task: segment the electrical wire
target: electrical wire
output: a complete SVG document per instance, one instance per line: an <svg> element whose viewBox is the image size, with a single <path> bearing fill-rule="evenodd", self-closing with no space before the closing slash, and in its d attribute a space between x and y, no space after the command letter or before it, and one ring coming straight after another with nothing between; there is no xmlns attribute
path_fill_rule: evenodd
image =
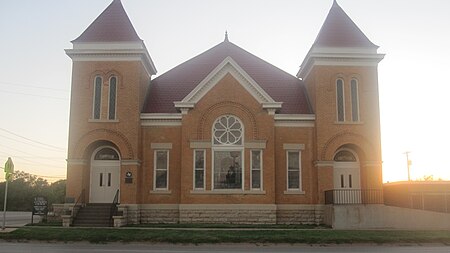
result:
<svg viewBox="0 0 450 253"><path fill-rule="evenodd" d="M8 133L15 136L25 139L25 140L45 146L56 149L61 150L66 150L63 148L59 147L48 144L25 137L10 131L3 128L0 128L0 130Z"/></svg>
<svg viewBox="0 0 450 253"><path fill-rule="evenodd" d="M47 87L36 85L30 85L15 83L10 82L6 82L0 81L0 84L10 85L13 86L17 86L33 88L41 89L50 90L61 92L69 92L68 90L60 89L53 88Z"/></svg>

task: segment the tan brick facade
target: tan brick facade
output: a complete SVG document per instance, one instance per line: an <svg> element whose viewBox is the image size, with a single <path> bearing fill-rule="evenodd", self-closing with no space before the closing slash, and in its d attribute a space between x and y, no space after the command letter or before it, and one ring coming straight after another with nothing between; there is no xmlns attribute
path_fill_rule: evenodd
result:
<svg viewBox="0 0 450 253"><path fill-rule="evenodd" d="M363 52L348 55L349 49L338 47L335 56L322 56L322 38L316 41L304 62L298 79L263 61L229 42L227 36L224 42L151 81L156 71L143 42L132 36L131 42L123 42L121 34L115 35L113 30L108 36L121 38L112 44L94 39L92 27L74 42L74 49L66 51L73 61L67 176L67 202L83 201L87 203L96 201L111 202L112 191L119 190L121 207L128 223L169 223L184 222L207 223L298 223L321 224L324 218L325 191L339 188L339 175L343 189L382 189L380 132L378 94L377 65L382 56L377 54L371 43L365 43ZM231 189L215 187L221 177L215 158L221 152L234 152L233 170L237 157L242 166L239 170L239 186ZM213 141L215 122L223 116L232 117L242 125L242 138L238 145ZM195 151L204 152L204 169L200 167L205 188L195 189ZM340 78L343 82L344 120L338 122L336 82ZM348 175L338 170L340 160L336 160L336 154L343 150L352 154L347 162L354 171ZM110 77L117 78L115 118L109 119L111 92ZM351 116L355 107L355 99L351 85L352 80L357 80L358 113L359 119L353 120ZM121 20L131 26L120 2L115 1L109 7L124 15ZM95 104L95 81L98 76L102 78L100 102ZM251 169L252 151L261 152L260 167ZM258 173L262 173L260 183L260 189L252 189L252 177L258 178ZM343 15L335 2L329 15ZM100 16L92 26L106 18L110 22L119 22L111 17ZM115 160L119 160L118 172L109 170ZM94 119L94 110L98 107L100 118ZM94 178L94 157L98 171ZM225 132L237 131L227 125ZM355 34L363 39L368 40L363 34ZM228 167L220 163L220 171Z"/></svg>

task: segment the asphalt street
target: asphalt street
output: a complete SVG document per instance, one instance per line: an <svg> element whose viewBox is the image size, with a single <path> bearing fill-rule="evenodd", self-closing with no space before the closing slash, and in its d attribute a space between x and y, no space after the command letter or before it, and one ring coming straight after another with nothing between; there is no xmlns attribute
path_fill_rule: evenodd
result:
<svg viewBox="0 0 450 253"><path fill-rule="evenodd" d="M27 242L23 243L11 242L4 242L0 241L0 252L6 252L10 253L23 252L44 253L68 252L79 253L83 252L98 253L112 252L117 253L125 252L138 253L142 252L157 253L186 253L199 252L242 253L254 253L258 252L269 253L289 253L300 252L304 253L337 252L337 253L344 252L385 253L420 253L424 252L431 253L446 253L450 252L450 246L438 245L419 246L415 245L403 246L388 246L366 245L329 245L319 246L297 245L262 245L240 244L194 245L145 244L135 244L137 243L125 244L118 243L104 244L76 243L45 243Z"/></svg>
<svg viewBox="0 0 450 253"><path fill-rule="evenodd" d="M29 223L31 223L31 212L11 212L7 211L6 214L6 227L18 227L23 226ZM3 224L3 213L1 210L0 215L0 228ZM34 218L34 222L39 222L40 218L41 217L35 215Z"/></svg>

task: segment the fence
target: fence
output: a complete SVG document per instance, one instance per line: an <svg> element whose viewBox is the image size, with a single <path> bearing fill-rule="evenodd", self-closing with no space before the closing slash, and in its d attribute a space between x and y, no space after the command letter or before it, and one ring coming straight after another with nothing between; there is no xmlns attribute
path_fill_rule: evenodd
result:
<svg viewBox="0 0 450 253"><path fill-rule="evenodd" d="M325 204L344 205L369 204L383 204L383 191L375 189L337 189L335 190L331 190L325 191Z"/></svg>

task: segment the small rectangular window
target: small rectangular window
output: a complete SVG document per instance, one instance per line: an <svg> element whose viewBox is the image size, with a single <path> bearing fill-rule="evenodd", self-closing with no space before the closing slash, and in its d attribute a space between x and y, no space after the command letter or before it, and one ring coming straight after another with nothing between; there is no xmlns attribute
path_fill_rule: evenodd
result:
<svg viewBox="0 0 450 253"><path fill-rule="evenodd" d="M287 151L287 176L288 190L301 190L301 162L300 151Z"/></svg>
<svg viewBox="0 0 450 253"><path fill-rule="evenodd" d="M168 188L168 173L169 151L165 150L157 150L155 151L154 172L154 188L159 190L163 189L167 190Z"/></svg>
<svg viewBox="0 0 450 253"><path fill-rule="evenodd" d="M350 173L349 178L349 188L352 188L352 176Z"/></svg>
<svg viewBox="0 0 450 253"><path fill-rule="evenodd" d="M99 185L100 187L103 186L103 173L100 173Z"/></svg>
<svg viewBox="0 0 450 253"><path fill-rule="evenodd" d="M341 182L341 188L344 188L345 186L344 179L344 175L341 174L340 178Z"/></svg>
<svg viewBox="0 0 450 253"><path fill-rule="evenodd" d="M108 173L108 181L107 186L110 187L111 185L111 173Z"/></svg>
<svg viewBox="0 0 450 253"><path fill-rule="evenodd" d="M205 150L194 150L194 189L204 189L205 187L205 182L204 177L205 179Z"/></svg>
<svg viewBox="0 0 450 253"><path fill-rule="evenodd" d="M262 150L252 150L251 153L251 189L254 190L261 190L262 188Z"/></svg>

